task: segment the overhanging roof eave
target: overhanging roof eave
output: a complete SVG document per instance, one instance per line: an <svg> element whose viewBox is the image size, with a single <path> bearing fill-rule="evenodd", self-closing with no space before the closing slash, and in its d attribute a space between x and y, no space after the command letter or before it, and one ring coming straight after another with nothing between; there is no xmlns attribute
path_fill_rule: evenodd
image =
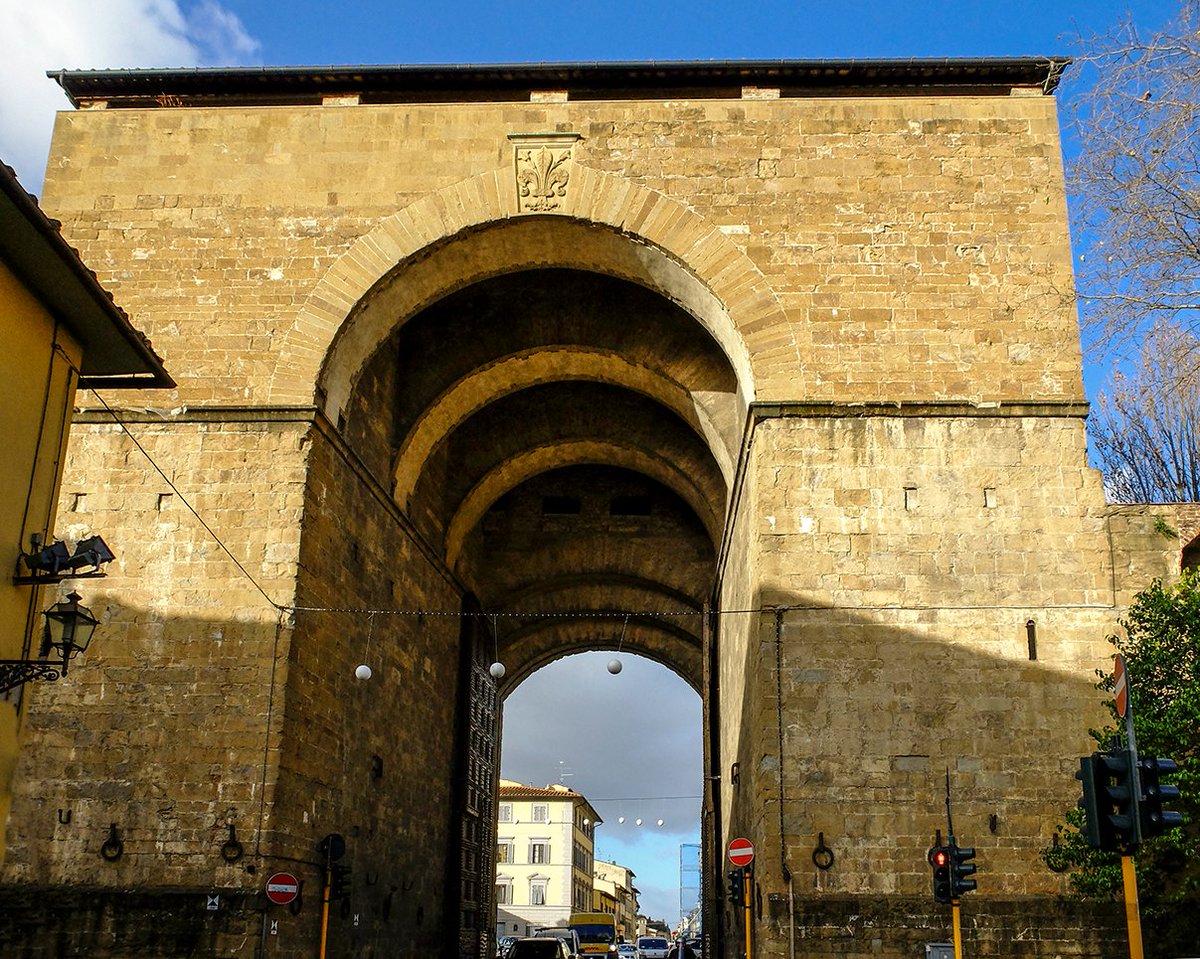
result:
<svg viewBox="0 0 1200 959"><path fill-rule="evenodd" d="M734 85L770 85L812 90L958 88L1004 91L1016 86L1037 87L1050 94L1070 58L1041 56L994 58L696 61L592 62L480 64L442 64L91 70L50 70L47 75L58 82L76 107L84 100L160 99L202 97L206 103L251 98L294 100L349 91L367 95L508 92L531 88L574 86L592 90L640 91L650 97L655 89L679 88L712 89Z"/></svg>
<svg viewBox="0 0 1200 959"><path fill-rule="evenodd" d="M170 388L176 384L144 335L137 330L58 230L58 225L44 214L37 202L20 185L12 169L0 163L0 258L37 300L80 341L83 347L81 385L98 385L101 381L115 388Z"/></svg>

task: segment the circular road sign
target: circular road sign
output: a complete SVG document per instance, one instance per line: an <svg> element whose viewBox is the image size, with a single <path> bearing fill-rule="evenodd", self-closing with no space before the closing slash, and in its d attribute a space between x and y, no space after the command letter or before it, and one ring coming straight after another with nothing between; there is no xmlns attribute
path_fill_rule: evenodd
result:
<svg viewBox="0 0 1200 959"><path fill-rule="evenodd" d="M270 902L280 905L286 905L295 900L299 893L299 882L294 875L284 872L280 872L271 875L266 882L265 891Z"/></svg>
<svg viewBox="0 0 1200 959"><path fill-rule="evenodd" d="M1116 710L1120 718L1125 718L1129 705L1128 684L1124 660L1122 654L1117 654L1115 658L1114 671L1114 696Z"/></svg>
<svg viewBox="0 0 1200 959"><path fill-rule="evenodd" d="M728 858L731 864L737 867L744 867L751 864L754 858L754 848L752 843L744 838L736 838L729 843L728 850Z"/></svg>

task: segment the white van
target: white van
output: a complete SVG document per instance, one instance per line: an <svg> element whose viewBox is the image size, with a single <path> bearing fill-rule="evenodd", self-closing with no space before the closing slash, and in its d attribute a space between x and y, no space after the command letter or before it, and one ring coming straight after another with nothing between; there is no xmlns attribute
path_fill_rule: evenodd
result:
<svg viewBox="0 0 1200 959"><path fill-rule="evenodd" d="M637 941L638 959L666 959L670 945L667 939L662 937L642 936Z"/></svg>

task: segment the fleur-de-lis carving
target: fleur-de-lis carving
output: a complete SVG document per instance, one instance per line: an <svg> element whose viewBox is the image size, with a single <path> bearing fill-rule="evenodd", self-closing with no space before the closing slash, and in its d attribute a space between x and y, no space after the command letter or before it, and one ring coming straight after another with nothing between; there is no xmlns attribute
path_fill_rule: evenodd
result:
<svg viewBox="0 0 1200 959"><path fill-rule="evenodd" d="M569 178L568 162L571 154L570 149L555 149L545 146L533 148L518 149L516 153L517 181L522 209L538 212L556 209L565 195Z"/></svg>

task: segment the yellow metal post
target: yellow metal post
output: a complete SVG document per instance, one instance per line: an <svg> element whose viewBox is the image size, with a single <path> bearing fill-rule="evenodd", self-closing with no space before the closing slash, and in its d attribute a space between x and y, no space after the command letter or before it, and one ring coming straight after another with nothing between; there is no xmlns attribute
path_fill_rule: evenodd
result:
<svg viewBox="0 0 1200 959"><path fill-rule="evenodd" d="M1143 959L1143 952L1138 898L1136 873L1132 856L1121 856L1125 909L1128 933L1130 959Z"/></svg>
<svg viewBox="0 0 1200 959"><path fill-rule="evenodd" d="M320 936L319 959L325 959L326 955L328 920L329 916L331 871L327 865L324 876L322 899L321 932Z"/></svg>
<svg viewBox="0 0 1200 959"><path fill-rule="evenodd" d="M954 953L955 959L963 959L961 928L960 911L960 904L958 900L952 900L952 934Z"/></svg>
<svg viewBox="0 0 1200 959"><path fill-rule="evenodd" d="M753 870L747 867L744 874L745 879L743 892L745 915L745 959L752 959L752 908Z"/></svg>

